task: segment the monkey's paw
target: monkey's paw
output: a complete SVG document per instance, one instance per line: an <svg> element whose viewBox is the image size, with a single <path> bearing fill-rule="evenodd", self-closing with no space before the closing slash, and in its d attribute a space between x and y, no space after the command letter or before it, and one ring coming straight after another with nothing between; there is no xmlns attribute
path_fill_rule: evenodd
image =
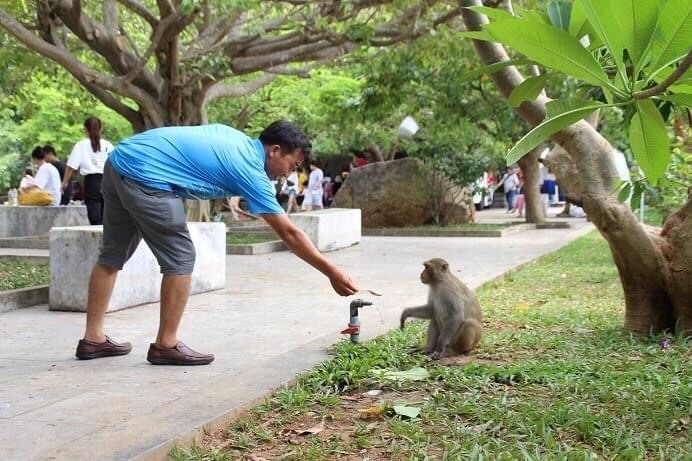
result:
<svg viewBox="0 0 692 461"><path fill-rule="evenodd" d="M434 351L430 354L430 358L433 360L438 360L445 357L447 354L443 351Z"/></svg>
<svg viewBox="0 0 692 461"><path fill-rule="evenodd" d="M431 352L430 350L424 347L417 346L413 346L409 348L407 352L410 354L416 354L420 353L425 355L429 355Z"/></svg>

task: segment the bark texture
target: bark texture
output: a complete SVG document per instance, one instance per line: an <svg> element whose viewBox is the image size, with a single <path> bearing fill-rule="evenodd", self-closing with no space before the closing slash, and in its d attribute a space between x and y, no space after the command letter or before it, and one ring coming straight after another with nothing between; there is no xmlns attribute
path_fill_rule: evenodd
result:
<svg viewBox="0 0 692 461"><path fill-rule="evenodd" d="M612 147L588 122L581 121L553 135L552 139L563 149L575 168L577 178L567 188L577 188L585 210L591 220L607 241L620 276L625 296L625 330L647 334L677 329L687 335L692 335L692 203L691 199L664 223L663 230L641 225L628 207L616 201L612 193L617 177L612 157ZM508 97L512 90L524 80L516 67L509 67L502 71L492 74L491 78L504 96ZM540 96L535 100L526 102L517 108L517 113L530 124L535 126L544 118L546 97ZM482 63L489 64L508 59L506 52L496 43L473 41ZM486 17L464 7L462 14L467 30L478 30L488 21ZM461 0L462 7L481 6L481 0Z"/></svg>
<svg viewBox="0 0 692 461"><path fill-rule="evenodd" d="M540 148L535 149L518 161L522 170L524 183L523 188L526 209L525 214L527 223L540 224L545 222L545 215L543 206L540 195L540 185L539 158L542 146L538 147Z"/></svg>

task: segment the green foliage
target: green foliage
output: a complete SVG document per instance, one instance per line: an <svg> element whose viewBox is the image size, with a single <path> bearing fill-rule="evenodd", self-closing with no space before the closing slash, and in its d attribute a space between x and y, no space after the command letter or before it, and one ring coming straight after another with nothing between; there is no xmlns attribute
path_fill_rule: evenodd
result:
<svg viewBox="0 0 692 461"><path fill-rule="evenodd" d="M630 105L625 123L630 125L630 145L634 157L650 182L655 183L662 176L670 161L670 150L665 119L669 110L668 103L689 105L692 89L682 77L677 84L644 99L638 92L659 82L673 71L674 66L689 53L692 40L692 3L684 0L668 0L662 4L657 0L624 1L614 0L575 0L571 6L564 2L549 2L548 9L551 26L536 10L520 10L518 16L494 15L494 20L483 28L495 40L513 48L534 61L546 67L573 77L587 85L596 87L611 105ZM511 163L525 154L538 142L590 113L586 102L581 109L547 116L545 121L528 136L511 150L507 161ZM515 105L535 92L539 82L532 81L514 95L511 102ZM582 43L591 43L587 49Z"/></svg>
<svg viewBox="0 0 692 461"><path fill-rule="evenodd" d="M507 163L511 165L516 162L527 153L535 148L543 142L547 137L576 122L582 119L605 105L595 101L591 101L576 99L563 99L561 100L553 100L546 104L547 115L545 121L538 125L523 137L507 154Z"/></svg>
<svg viewBox="0 0 692 461"><path fill-rule="evenodd" d="M631 149L640 166L651 182L656 183L666 170L670 160L670 143L663 118L652 101L646 100L636 102L637 112L633 117L630 126L630 135Z"/></svg>
<svg viewBox="0 0 692 461"><path fill-rule="evenodd" d="M402 144L411 156L418 158L433 171L441 173L457 185L465 186L474 182L486 169L495 164L495 158L494 153L502 148L504 144L499 144L471 122L467 120L460 120L458 125L450 126L444 124L427 126L422 130L422 134L413 141Z"/></svg>
<svg viewBox="0 0 692 461"><path fill-rule="evenodd" d="M84 137L83 123L85 118L91 115L99 117L104 125L103 137L115 143L132 132L129 123L118 114L107 108L83 90L77 82L57 67L44 63L35 67L35 60L26 58L25 60L15 58L10 62L17 74L21 76L21 81L11 74L0 71L0 79L4 84L0 90L5 105L0 112L0 189L16 187L23 169L31 164L30 152L37 145L53 144L60 158L66 159L75 143Z"/></svg>

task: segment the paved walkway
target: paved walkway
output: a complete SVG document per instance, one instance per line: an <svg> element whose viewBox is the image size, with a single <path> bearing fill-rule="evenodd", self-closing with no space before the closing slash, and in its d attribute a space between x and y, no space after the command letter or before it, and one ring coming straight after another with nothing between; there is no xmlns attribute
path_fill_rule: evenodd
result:
<svg viewBox="0 0 692 461"><path fill-rule="evenodd" d="M228 256L227 289L191 297L181 328L181 338L196 349L216 353L216 361L209 366L196 368L152 367L144 360L148 346L155 335L158 318L158 305L148 305L108 314L106 323L108 332L116 339L133 342L133 352L128 356L89 361L76 361L73 356L76 343L83 331L84 313L49 312L46 305L0 314L0 460L90 460L162 459L176 440L189 440L190 435L206 426L215 428L290 379L329 357L324 348L340 339L339 330L347 325L349 300L334 295L326 279L288 252L257 256ZM360 245L328 255L332 260L349 271L362 288L369 288L385 294L380 299L365 295L377 305L362 310L361 316L364 339L395 328L402 306L424 303L426 290L418 281L422 260L443 255L471 286L476 286L524 263L560 247L593 228L582 220L572 220L572 229L533 230L501 238L416 238L366 237Z"/></svg>

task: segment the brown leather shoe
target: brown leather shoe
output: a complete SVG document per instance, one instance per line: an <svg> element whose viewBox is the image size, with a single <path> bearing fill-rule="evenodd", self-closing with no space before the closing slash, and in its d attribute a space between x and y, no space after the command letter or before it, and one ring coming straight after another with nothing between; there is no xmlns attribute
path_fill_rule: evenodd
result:
<svg viewBox="0 0 692 461"><path fill-rule="evenodd" d="M179 341L174 348L163 348L158 346L154 343L150 344L147 359L151 364L158 365L205 365L211 363L214 359L214 354L205 354L197 352L187 347L184 343Z"/></svg>
<svg viewBox="0 0 692 461"><path fill-rule="evenodd" d="M83 339L79 340L75 355L78 359L85 360L105 357L125 355L131 352L132 348L131 344L128 342L119 344L106 335L106 341L102 343L97 343Z"/></svg>

